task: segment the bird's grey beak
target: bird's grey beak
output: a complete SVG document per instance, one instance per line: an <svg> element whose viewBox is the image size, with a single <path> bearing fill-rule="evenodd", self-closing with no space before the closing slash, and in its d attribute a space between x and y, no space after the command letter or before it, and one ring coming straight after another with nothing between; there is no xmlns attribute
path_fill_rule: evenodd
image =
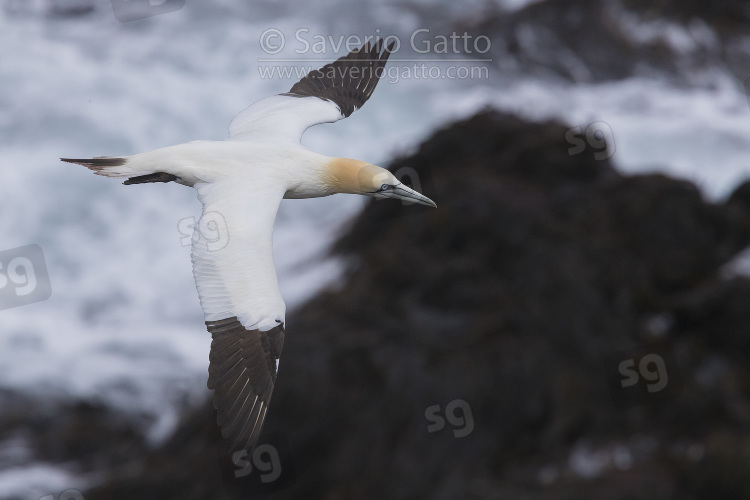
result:
<svg viewBox="0 0 750 500"><path fill-rule="evenodd" d="M400 184L387 191L378 194L388 198L400 199L407 202L416 203L436 208L437 206L432 200L403 184Z"/></svg>

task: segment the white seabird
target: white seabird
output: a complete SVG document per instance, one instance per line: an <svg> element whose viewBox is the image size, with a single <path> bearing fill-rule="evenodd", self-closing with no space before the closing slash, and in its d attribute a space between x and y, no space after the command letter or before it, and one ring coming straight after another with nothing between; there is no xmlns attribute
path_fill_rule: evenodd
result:
<svg viewBox="0 0 750 500"><path fill-rule="evenodd" d="M228 241L222 248L210 247L196 225L192 248L193 272L208 331L212 334L208 388L214 390L214 404L222 435L233 447L252 448L260 433L274 386L285 333L285 306L279 290L272 253L272 234L275 217L282 198L315 198L340 193L357 194L379 198L396 198L436 207L430 199L404 185L390 171L362 161L321 155L304 148L300 143L301 135L311 126L343 119L362 106L372 94L382 74L393 44L383 49L383 40L378 40L372 47L368 43L333 62L309 73L285 93L261 99L240 113L231 121L229 139L222 141L195 141L126 157L103 157L61 160L86 166L97 174L109 177L127 177L126 184L174 181L195 188L203 205L203 214L218 212L225 219Z"/></svg>

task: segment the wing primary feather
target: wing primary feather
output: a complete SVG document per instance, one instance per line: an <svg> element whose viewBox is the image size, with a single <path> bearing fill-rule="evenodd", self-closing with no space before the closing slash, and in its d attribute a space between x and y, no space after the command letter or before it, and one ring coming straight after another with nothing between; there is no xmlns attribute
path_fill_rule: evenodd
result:
<svg viewBox="0 0 750 500"><path fill-rule="evenodd" d="M297 143L308 128L317 124L334 122L349 116L367 102L385 73L384 69L388 59L395 46L395 41L386 45L382 38L373 43L369 39L365 44L332 62L310 72L293 85L288 92L261 99L238 114L230 124L230 138L236 140L249 140L255 137L275 137ZM299 98L316 98L303 100Z"/></svg>
<svg viewBox="0 0 750 500"><path fill-rule="evenodd" d="M310 72L283 95L295 97L315 97L335 103L344 117L348 117L357 109L361 108L370 97L384 73L383 69L396 42L392 42L383 50L384 41L381 37L373 45L368 40L360 49L354 49L348 54L331 63Z"/></svg>
<svg viewBox="0 0 750 500"><path fill-rule="evenodd" d="M221 320L205 322L212 337L208 387L214 390L214 403L217 413L217 422L221 429L222 435L233 447L244 445L250 448L256 443L261 431L276 378L276 363L283 347L284 331L283 323L268 331L252 330L244 328L235 316Z"/></svg>

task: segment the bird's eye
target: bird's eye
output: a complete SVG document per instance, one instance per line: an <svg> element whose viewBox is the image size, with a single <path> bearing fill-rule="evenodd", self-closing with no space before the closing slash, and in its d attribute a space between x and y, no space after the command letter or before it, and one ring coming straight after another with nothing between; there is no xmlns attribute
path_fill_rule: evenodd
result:
<svg viewBox="0 0 750 500"><path fill-rule="evenodd" d="M381 191L387 190L389 187L389 185L387 184L382 184L381 187Z"/></svg>

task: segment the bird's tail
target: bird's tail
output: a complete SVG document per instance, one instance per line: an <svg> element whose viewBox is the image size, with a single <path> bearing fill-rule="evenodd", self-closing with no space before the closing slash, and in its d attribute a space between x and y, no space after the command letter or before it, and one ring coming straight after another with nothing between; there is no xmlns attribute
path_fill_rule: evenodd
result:
<svg viewBox="0 0 750 500"><path fill-rule="evenodd" d="M110 177L128 177L124 184L128 185L133 184L160 182L168 182L176 180L177 176L162 172L149 173L144 175L141 171L135 169L130 166L128 157L96 157L89 159L75 159L61 158L62 161L81 165L91 169L95 174Z"/></svg>
<svg viewBox="0 0 750 500"><path fill-rule="evenodd" d="M61 161L72 163L84 166L92 170L95 174L110 177L127 177L136 173L133 169L127 167L128 158L124 157L96 157L89 159L77 159L61 158Z"/></svg>

